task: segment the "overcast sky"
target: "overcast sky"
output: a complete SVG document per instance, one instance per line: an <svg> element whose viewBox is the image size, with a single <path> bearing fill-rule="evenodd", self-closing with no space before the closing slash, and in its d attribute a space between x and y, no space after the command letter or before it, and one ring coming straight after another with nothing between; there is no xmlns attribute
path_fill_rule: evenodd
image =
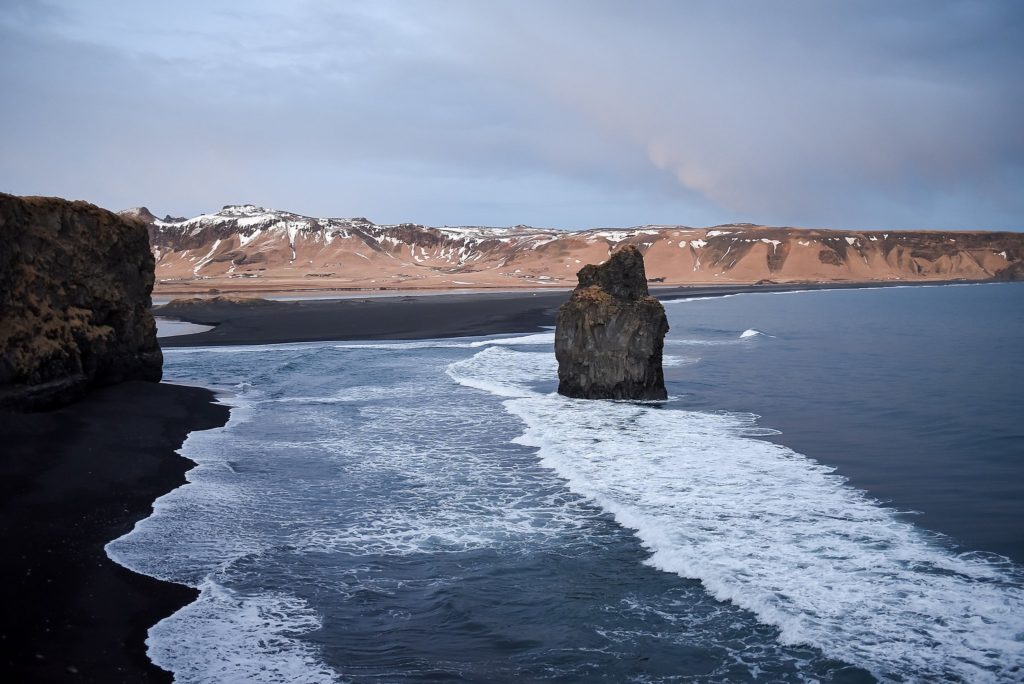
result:
<svg viewBox="0 0 1024 684"><path fill-rule="evenodd" d="M0 13L0 191L82 198L115 210L144 204L158 214L195 215L231 203L254 203L316 216L364 216L378 222L586 227L660 223L708 225L733 221L831 227L1024 229L1024 2L883 1L879 2L489 1L358 2L1 0Z"/></svg>

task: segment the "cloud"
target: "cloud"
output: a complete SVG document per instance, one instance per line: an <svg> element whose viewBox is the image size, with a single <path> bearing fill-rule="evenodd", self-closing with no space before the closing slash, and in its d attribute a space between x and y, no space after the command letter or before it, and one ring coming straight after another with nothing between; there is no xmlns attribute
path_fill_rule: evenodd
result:
<svg viewBox="0 0 1024 684"><path fill-rule="evenodd" d="M1024 134L1016 120L1022 104L1023 51L1018 45L1023 12L1015 3L678 3L674 2L358 3L177 3L172 6L117 2L43 4L19 0L0 10L0 85L19 105L0 110L5 152L0 161L0 189L79 196L116 207L145 202L175 213L192 213L236 201L252 201L309 213L364 214L376 220L414 220L436 223L520 223L572 226L668 222L706 224L732 220L842 226L1021 227Z"/></svg>
<svg viewBox="0 0 1024 684"><path fill-rule="evenodd" d="M515 25L516 41L502 48L506 72L542 89L615 135L644 148L652 166L671 174L682 188L691 189L722 207L762 218L839 221L846 215L881 222L898 205L906 205L910 217L935 196L966 192L982 198L989 187L1019 188L1024 147L1015 120L1022 98L1018 78L1022 51L1007 25L1020 24L1020 18L1006 11L977 12L970 7L930 3L894 17L888 4L842 11L826 3L783 5L718 3L714 12L693 11L691 3L662 5L656 18L620 21L591 15L566 35L573 16L586 16L585 7L558 3L551 15ZM1020 193L1003 193L1004 208L1010 216L1022 209ZM866 195L873 206L860 207Z"/></svg>

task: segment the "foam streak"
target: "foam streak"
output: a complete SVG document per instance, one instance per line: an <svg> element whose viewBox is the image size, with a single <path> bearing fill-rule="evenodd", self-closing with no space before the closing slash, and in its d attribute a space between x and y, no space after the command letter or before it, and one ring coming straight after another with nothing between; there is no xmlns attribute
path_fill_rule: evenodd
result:
<svg viewBox="0 0 1024 684"><path fill-rule="evenodd" d="M559 473L573 491L597 503L638 536L652 554L647 562L661 570L700 580L713 596L750 610L764 622L778 627L785 643L815 645L826 654L866 668L885 680L1017 681L1024 664L1024 595L1020 570L1001 557L953 554L924 532L850 486L830 468L782 446L751 437L760 433L755 416L690 412L619 402L590 402L531 392L527 385L537 379L541 354L491 349L449 369L456 381L510 398L503 405L528 426L516 442L537 448L542 464Z"/></svg>

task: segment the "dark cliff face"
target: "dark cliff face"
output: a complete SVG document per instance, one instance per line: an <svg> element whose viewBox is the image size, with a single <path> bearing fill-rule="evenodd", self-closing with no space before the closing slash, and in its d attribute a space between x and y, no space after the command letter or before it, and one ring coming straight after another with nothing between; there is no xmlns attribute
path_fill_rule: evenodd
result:
<svg viewBox="0 0 1024 684"><path fill-rule="evenodd" d="M28 411L71 402L93 386L131 380L160 381L163 361L150 308L155 269L145 225L82 202L72 202L57 198L0 196L0 408Z"/></svg>
<svg viewBox="0 0 1024 684"><path fill-rule="evenodd" d="M602 266L587 265L578 272L579 284L568 301L559 310L556 327L555 350L559 366L559 393L569 397L593 399L663 399L667 398L662 367L664 337L669 328L663 306L653 297L649 296L643 258L638 249L631 246L617 252Z"/></svg>

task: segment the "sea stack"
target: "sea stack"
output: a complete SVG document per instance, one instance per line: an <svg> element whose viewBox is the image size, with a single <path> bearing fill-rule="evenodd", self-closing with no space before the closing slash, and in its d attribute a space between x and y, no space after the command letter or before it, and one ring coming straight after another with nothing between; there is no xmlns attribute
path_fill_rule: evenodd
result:
<svg viewBox="0 0 1024 684"><path fill-rule="evenodd" d="M586 266L577 273L579 283L568 302L560 307L556 321L555 351L559 366L559 394L575 398L598 399L654 400L667 398L662 365L664 338L669 328L663 306L657 299L649 295L643 257L636 247L628 246L615 253L603 264Z"/></svg>
<svg viewBox="0 0 1024 684"><path fill-rule="evenodd" d="M162 373L162 356L150 307L154 276L154 262L145 225L84 202L42 197L18 197L0 193L0 409L31 410L53 407L76 399L91 387L128 380L160 381Z"/></svg>

